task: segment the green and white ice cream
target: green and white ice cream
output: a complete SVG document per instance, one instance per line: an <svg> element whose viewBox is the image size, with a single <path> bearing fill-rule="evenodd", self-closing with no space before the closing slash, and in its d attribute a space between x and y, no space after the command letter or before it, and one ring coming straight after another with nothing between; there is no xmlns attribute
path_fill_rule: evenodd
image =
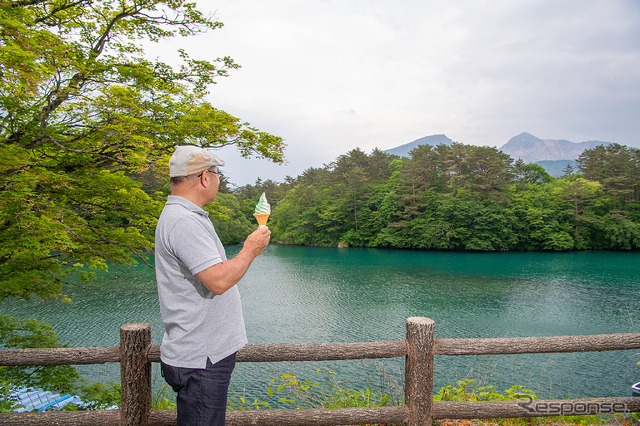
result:
<svg viewBox="0 0 640 426"><path fill-rule="evenodd" d="M262 194L255 208L254 212L254 216L258 222L259 226L265 226L268 218L270 214L270 205L267 200L264 192Z"/></svg>
<svg viewBox="0 0 640 426"><path fill-rule="evenodd" d="M266 197L265 193L263 192L260 197L259 201L256 205L254 213L257 214L270 214L270 205L267 200Z"/></svg>

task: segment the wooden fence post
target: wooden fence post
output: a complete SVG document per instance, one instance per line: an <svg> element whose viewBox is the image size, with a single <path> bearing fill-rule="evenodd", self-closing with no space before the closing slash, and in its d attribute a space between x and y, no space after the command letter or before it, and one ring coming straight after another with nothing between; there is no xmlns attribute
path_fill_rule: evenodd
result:
<svg viewBox="0 0 640 426"><path fill-rule="evenodd" d="M431 425L432 421L434 362L435 344L434 331L435 325L432 319L420 317L411 317L406 320L406 330L407 352L405 370L405 404L408 409L409 418L408 426Z"/></svg>
<svg viewBox="0 0 640 426"><path fill-rule="evenodd" d="M133 323L123 325L120 329L121 399L121 426L131 426L148 425L151 407L151 363L147 361L147 353L151 344L151 336L150 325L145 323Z"/></svg>

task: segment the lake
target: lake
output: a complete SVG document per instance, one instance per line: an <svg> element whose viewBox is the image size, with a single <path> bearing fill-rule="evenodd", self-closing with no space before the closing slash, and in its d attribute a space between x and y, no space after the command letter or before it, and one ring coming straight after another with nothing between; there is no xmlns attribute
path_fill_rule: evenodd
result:
<svg viewBox="0 0 640 426"><path fill-rule="evenodd" d="M625 333L640 332L640 252L500 253L467 253L348 248L344 249L287 246L271 244L253 264L239 285L250 344L399 340L405 338L405 319L413 315L434 319L438 338L512 337ZM640 350L596 353L445 357L435 357L435 390L463 379L475 379L476 383L495 386L499 391L519 384L534 391L541 398L629 396L631 384L640 380ZM101 274L94 287L67 287L67 292L74 302L69 305L57 301L40 303L11 300L0 302L0 312L14 316L36 318L54 326L63 344L82 347L119 345L119 325L131 322L151 323L153 344L160 344L162 332L153 270L144 265L123 271ZM328 362L238 364L232 380L233 393L250 399L265 397L265 384L289 371L302 379L325 380L331 376L343 381L346 388L386 388L390 393L402 388L403 359L399 359ZM94 381L119 381L119 365L108 364L97 366L79 366L79 370ZM232 258L240 246L229 246L226 253ZM155 386L163 381L156 373Z"/></svg>

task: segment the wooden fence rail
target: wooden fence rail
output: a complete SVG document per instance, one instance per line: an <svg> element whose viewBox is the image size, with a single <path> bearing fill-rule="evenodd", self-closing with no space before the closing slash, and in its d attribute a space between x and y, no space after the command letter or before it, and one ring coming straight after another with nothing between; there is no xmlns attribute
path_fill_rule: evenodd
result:
<svg viewBox="0 0 640 426"><path fill-rule="evenodd" d="M405 357L405 405L399 406L328 409L228 411L227 425L326 425L378 423L402 423L410 425L429 425L435 419L503 418L593 414L626 414L640 411L640 397L593 398L566 400L488 401L469 402L433 401L434 356L576 352L640 349L640 333L598 335L481 339L435 339L434 334L435 323L429 318L413 317L406 320L406 340L377 342L247 345L238 352L237 362L313 361ZM151 409L151 363L160 361L159 346L151 344L149 324L135 323L122 326L120 330L121 344L116 347L82 348L0 349L0 366L63 365L98 364L116 362L121 364L122 401L120 409L77 412L0 413L0 424L23 425L176 425L176 413L172 410Z"/></svg>

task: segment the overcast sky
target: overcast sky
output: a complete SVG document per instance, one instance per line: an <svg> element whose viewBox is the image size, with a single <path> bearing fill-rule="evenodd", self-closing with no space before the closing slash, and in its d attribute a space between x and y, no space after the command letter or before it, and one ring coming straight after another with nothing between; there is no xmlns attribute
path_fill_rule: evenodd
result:
<svg viewBox="0 0 640 426"><path fill-rule="evenodd" d="M232 182L241 185L254 182L257 177L282 181L286 175L296 176L309 167L318 167L357 147L368 153L375 148L389 149L432 134L445 134L458 143L501 147L512 137L525 131L543 139L565 139L575 142L599 140L640 147L640 0L433 0L210 0L198 4L225 24L223 28L193 39L184 47L195 57L209 58L230 56L243 67L211 88L211 101L215 106L285 140L288 164L282 166L270 165L264 160L243 160L227 149L221 153L229 165L224 169Z"/></svg>

